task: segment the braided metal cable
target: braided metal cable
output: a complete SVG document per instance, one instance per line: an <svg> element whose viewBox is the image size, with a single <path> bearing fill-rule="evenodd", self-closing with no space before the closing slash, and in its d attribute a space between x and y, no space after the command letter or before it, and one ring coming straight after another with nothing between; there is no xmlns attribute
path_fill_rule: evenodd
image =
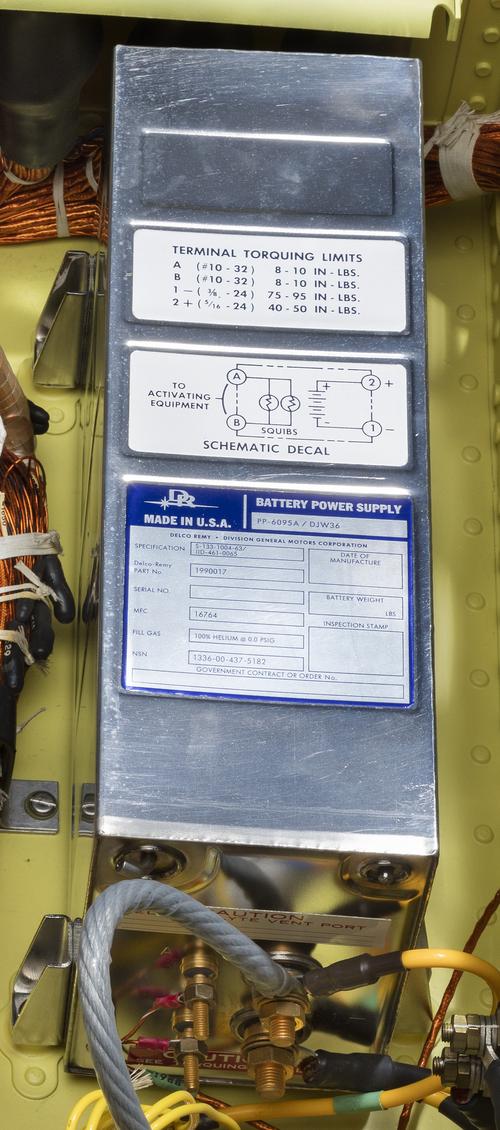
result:
<svg viewBox="0 0 500 1130"><path fill-rule="evenodd" d="M130 1079L115 1021L110 972L111 948L115 931L126 912L141 910L157 911L175 920L205 942L239 969L245 978L263 995L270 997L284 996L298 989L297 982L253 941L188 894L154 881L141 879L117 883L100 894L86 914L82 929L78 960L78 980L83 1019L98 1080L118 1130L151 1130L142 1112Z"/></svg>

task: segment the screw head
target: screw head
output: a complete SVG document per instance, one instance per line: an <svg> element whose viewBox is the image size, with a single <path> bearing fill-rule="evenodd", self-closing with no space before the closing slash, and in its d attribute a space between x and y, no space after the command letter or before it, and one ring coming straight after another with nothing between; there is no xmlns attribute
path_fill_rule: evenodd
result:
<svg viewBox="0 0 500 1130"><path fill-rule="evenodd" d="M129 845L123 846L114 857L113 862L114 870L126 877L134 878L147 877L160 879L170 876L183 869L186 858L174 849L167 849L160 845L148 843L147 844Z"/></svg>
<svg viewBox="0 0 500 1130"><path fill-rule="evenodd" d="M95 794L87 793L84 797L81 806L80 814L82 822L91 823L95 820L96 810Z"/></svg>
<svg viewBox="0 0 500 1130"><path fill-rule="evenodd" d="M55 816L58 811L58 802L55 796L51 793L45 790L36 790L27 797L25 803L25 810L33 819L40 820L47 820Z"/></svg>
<svg viewBox="0 0 500 1130"><path fill-rule="evenodd" d="M361 876L370 882L381 886L390 887L404 882L411 876L411 869L409 865L403 862L384 859L374 859L368 861L361 866L360 871Z"/></svg>

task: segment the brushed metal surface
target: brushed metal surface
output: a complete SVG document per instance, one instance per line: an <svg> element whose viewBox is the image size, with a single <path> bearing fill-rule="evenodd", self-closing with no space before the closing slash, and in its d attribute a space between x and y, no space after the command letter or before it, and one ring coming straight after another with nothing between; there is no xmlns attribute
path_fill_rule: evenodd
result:
<svg viewBox="0 0 500 1130"><path fill-rule="evenodd" d="M414 61L381 58L118 48L116 61L111 222L102 613L98 809L98 834L313 851L357 851L435 856L437 845L431 646L431 605L423 270L419 64ZM120 689L124 571L124 476L163 475L177 478L269 482L287 487L376 488L378 493L403 490L413 499L415 512L415 708L401 710L227 702L123 693ZM397 473L262 464L132 456L127 447L129 349L146 344L171 344L288 350L328 350L340 355L409 360L412 380L411 413L412 464ZM146 225L190 227L345 234L390 234L408 240L410 325L405 335L346 334L138 323L131 316L131 252L133 229ZM393 146L393 214L370 216L370 200L377 197L377 180L367 161L355 197L363 218L347 214L345 198L339 215L316 214L314 185L303 171L301 215L287 213L285 198L278 216L263 213L263 168L249 164L244 204L254 195L254 211L227 212L221 195L219 210L183 205L144 204L143 144L147 131L160 135L175 129L177 161L185 160L183 192L189 180L192 135L182 150L182 131L226 134L227 178L231 178L231 145L238 146L237 133L289 136L377 138ZM227 194L234 205L235 187L232 182Z"/></svg>

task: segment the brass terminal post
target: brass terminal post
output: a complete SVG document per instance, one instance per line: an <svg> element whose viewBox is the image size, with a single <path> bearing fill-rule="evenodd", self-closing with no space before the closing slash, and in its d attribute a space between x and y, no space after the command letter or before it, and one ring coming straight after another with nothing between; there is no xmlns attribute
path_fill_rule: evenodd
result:
<svg viewBox="0 0 500 1130"><path fill-rule="evenodd" d="M206 1058L207 1048L205 1044L195 1037L193 1029L193 1015L190 1009L184 1006L175 1012L173 1026L179 1037L170 1042L170 1048L177 1062L183 1069L185 1086L188 1091L195 1093L199 1090L199 1071L200 1063Z"/></svg>
<svg viewBox="0 0 500 1130"><path fill-rule="evenodd" d="M218 963L216 955L210 948L200 941L195 941L181 961L180 969L185 981L183 996L186 1005L191 1009L193 1018L193 1035L200 1040L205 1040L211 1035L211 1023L216 999L215 984L218 974Z"/></svg>
<svg viewBox="0 0 500 1130"><path fill-rule="evenodd" d="M268 1033L269 1041L273 1046L289 1048L294 1046L297 1034L302 1031L305 1025L308 1008L308 999L305 993L298 992L283 998L269 999L255 995L253 999L254 1006L260 1018L263 1029Z"/></svg>
<svg viewBox="0 0 500 1130"><path fill-rule="evenodd" d="M295 1061L295 1052L294 1048L272 1045L268 1033L264 1030L259 1020L255 1018L246 1028L242 1048L242 1054L246 1060L249 1078L254 1079L257 1092L264 1099L275 1100L284 1096L287 1081L294 1075Z"/></svg>

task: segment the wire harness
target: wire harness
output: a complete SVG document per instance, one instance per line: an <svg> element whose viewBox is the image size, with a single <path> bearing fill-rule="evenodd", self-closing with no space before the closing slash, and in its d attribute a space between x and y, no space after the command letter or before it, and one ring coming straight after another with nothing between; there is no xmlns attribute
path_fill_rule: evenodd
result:
<svg viewBox="0 0 500 1130"><path fill-rule="evenodd" d="M78 962L79 989L83 1018L96 1073L113 1119L120 1130L147 1130L149 1124L140 1109L124 1058L122 1046L115 1023L110 974L110 953L115 930L128 911L156 911L176 920L237 967L248 981L264 996L279 997L298 990L298 982L254 942L192 897L176 889L151 880L131 880L115 884L99 895L86 914L82 930Z"/></svg>

